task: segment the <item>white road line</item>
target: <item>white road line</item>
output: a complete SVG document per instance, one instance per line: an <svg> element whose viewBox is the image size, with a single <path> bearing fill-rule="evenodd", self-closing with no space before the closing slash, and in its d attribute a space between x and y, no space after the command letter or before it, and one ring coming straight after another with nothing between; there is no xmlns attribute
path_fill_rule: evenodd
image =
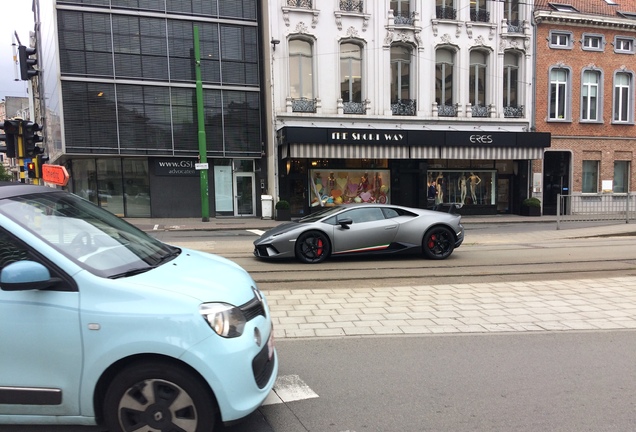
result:
<svg viewBox="0 0 636 432"><path fill-rule="evenodd" d="M158 230L159 225L157 224L155 224L153 228L153 230Z"/></svg>
<svg viewBox="0 0 636 432"><path fill-rule="evenodd" d="M256 229L248 229L247 231L257 235L260 236L265 233L265 231Z"/></svg>
<svg viewBox="0 0 636 432"><path fill-rule="evenodd" d="M263 405L268 405L277 404L320 397L300 379L298 375L288 375L286 376L279 376L276 381L271 393L270 394L263 403Z"/></svg>

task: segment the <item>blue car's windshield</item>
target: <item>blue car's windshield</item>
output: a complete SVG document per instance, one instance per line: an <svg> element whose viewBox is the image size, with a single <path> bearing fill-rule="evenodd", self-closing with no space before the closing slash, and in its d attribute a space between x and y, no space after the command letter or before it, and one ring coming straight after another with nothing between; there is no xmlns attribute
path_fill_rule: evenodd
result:
<svg viewBox="0 0 636 432"><path fill-rule="evenodd" d="M152 268L173 258L178 250L159 241L107 211L75 195L65 192L55 192L24 195L0 200L0 214L7 217L86 269L99 276L106 277L114 277L141 272Z"/></svg>

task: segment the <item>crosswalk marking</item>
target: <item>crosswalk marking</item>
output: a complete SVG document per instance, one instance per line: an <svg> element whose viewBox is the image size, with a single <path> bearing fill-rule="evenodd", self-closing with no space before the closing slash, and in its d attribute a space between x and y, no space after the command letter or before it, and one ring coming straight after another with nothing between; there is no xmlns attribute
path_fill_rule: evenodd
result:
<svg viewBox="0 0 636 432"><path fill-rule="evenodd" d="M307 384L302 381L298 375L287 375L278 377L271 392L263 403L263 405L271 405L319 397Z"/></svg>

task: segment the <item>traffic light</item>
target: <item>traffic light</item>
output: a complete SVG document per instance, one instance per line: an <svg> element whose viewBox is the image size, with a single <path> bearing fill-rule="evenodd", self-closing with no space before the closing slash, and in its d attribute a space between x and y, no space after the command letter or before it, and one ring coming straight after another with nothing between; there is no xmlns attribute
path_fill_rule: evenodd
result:
<svg viewBox="0 0 636 432"><path fill-rule="evenodd" d="M0 147L0 152L5 152L8 158L16 158L16 138L19 133L19 120L4 120L4 122L0 123L0 127L5 133L0 135L0 141L4 141L6 143L6 147Z"/></svg>
<svg viewBox="0 0 636 432"><path fill-rule="evenodd" d="M42 127L36 123L29 121L22 121L22 132L24 147L25 155L28 157L32 157L43 153L44 149L36 144L43 141L42 136L36 133L42 131Z"/></svg>
<svg viewBox="0 0 636 432"><path fill-rule="evenodd" d="M32 57L32 56L36 55L36 49L20 45L18 49L19 53L19 60L20 66L21 80L28 80L37 75L38 75L38 70L34 68L37 64L37 59Z"/></svg>
<svg viewBox="0 0 636 432"><path fill-rule="evenodd" d="M33 179L37 178L36 173L36 163L32 161L31 162L27 162L26 169L27 167L27 174L28 178Z"/></svg>
<svg viewBox="0 0 636 432"><path fill-rule="evenodd" d="M43 174L42 165L49 161L49 157L47 156L37 155L35 158L35 177L38 178L42 178L42 172Z"/></svg>

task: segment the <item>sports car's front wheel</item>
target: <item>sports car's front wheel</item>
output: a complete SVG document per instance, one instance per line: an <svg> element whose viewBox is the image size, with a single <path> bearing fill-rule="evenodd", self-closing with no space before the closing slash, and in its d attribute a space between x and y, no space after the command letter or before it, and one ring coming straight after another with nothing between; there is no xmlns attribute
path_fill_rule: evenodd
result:
<svg viewBox="0 0 636 432"><path fill-rule="evenodd" d="M319 263L325 260L330 255L331 251L330 243L328 237L323 233L316 231L311 231L302 234L296 241L295 250L296 257L302 262L307 263Z"/></svg>
<svg viewBox="0 0 636 432"><path fill-rule="evenodd" d="M455 241L453 233L447 227L437 226L439 227L434 227L427 231L424 237L422 247L424 255L428 258L439 260L444 259L450 256L454 249L454 245Z"/></svg>

